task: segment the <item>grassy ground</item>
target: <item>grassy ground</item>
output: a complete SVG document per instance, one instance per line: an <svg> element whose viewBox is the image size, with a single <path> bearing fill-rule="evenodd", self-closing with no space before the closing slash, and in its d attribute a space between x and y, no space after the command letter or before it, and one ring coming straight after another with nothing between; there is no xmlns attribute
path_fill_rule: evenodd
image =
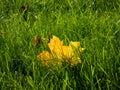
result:
<svg viewBox="0 0 120 90"><path fill-rule="evenodd" d="M6 0L2 0L0 3L0 63L0 89L3 90L116 90L120 89L120 40L119 42L120 36L120 4L119 0L116 0L113 2L110 0L105 1L105 0L55 0L10 0L12 1ZM41 44L37 49L33 44L33 40L35 35L38 35L43 38L47 38L50 39L54 34L62 40L64 40L65 45L68 45L69 41L78 41L81 43L81 47L85 47L85 51L80 56L82 63L77 66L72 68L67 64L60 68L50 67L49 68L41 65L39 59L38 61L37 55L44 50L49 50L46 43ZM26 11L20 8L25 5Z"/></svg>

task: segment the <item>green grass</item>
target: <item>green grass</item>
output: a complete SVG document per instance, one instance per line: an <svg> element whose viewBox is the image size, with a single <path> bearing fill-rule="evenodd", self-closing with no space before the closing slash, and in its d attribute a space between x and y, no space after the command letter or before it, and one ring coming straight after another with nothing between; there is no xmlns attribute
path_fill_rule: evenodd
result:
<svg viewBox="0 0 120 90"><path fill-rule="evenodd" d="M104 1L106 0L98 0L100 1L94 0L95 1L89 0L25 0L10 0L12 1L6 0L2 0L0 3L0 63L0 89L3 90L119 90L120 88L120 43L119 38L120 40L120 2L116 0L113 2L110 0ZM46 67L41 65L39 60L36 56L44 50L49 50L46 43L41 44L37 49L33 44L33 40L35 35L38 35L43 38L48 38L48 39L52 38L52 35L55 35L64 41L65 45L69 45L69 41L78 41L81 43L81 47L85 47L85 51L80 56L82 63L77 66L73 68L66 64L60 68L54 67ZM27 7L27 12L20 12L20 7L24 5Z"/></svg>

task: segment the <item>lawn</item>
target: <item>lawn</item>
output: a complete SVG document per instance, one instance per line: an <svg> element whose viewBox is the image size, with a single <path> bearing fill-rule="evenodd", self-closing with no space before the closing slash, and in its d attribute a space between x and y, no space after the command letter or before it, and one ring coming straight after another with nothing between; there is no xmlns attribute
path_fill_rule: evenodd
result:
<svg viewBox="0 0 120 90"><path fill-rule="evenodd" d="M10 0L12 1L6 0L2 0L0 3L0 90L119 90L120 88L120 0L114 0L114 3L110 0L104 1L106 0L98 0L100 1L94 0ZM81 53L77 55L81 59L81 63L77 64L76 66L72 67L67 63L63 63L60 67L56 65L54 66L46 66L42 64L40 59L37 56L44 51L50 51L48 44L53 36L58 37L61 41L63 40L65 46L68 46L71 41L76 42L80 42L80 47L86 49ZM38 41L36 46L34 39L36 36L40 37L42 42Z"/></svg>

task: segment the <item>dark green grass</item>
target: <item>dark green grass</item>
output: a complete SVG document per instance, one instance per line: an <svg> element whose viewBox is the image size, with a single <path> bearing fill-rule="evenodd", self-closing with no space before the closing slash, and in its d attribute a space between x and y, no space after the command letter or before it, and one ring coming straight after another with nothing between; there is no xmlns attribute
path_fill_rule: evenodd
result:
<svg viewBox="0 0 120 90"><path fill-rule="evenodd" d="M0 16L0 89L3 90L36 90L120 90L120 40L119 42L120 36L120 18L119 13L120 7L119 1L115 0L115 2L109 1L111 0L106 1L100 0L98 1L94 0L94 2L91 0L49 0L35 0L37 1L30 0L22 1L18 2L17 0L10 0L12 1L4 0L0 1L0 11L1 9ZM52 35L55 35L64 41L65 45L69 45L69 41L78 41L82 44L80 45L86 49L80 56L82 63L77 66L73 68L66 64L61 67L62 68L56 67L45 67L41 65L39 60L36 56L44 50L49 50L46 43L44 42L38 47L33 46L33 40L35 35L38 35L43 38L48 38L48 39L52 38ZM23 5L27 7L27 11L22 13L19 8Z"/></svg>

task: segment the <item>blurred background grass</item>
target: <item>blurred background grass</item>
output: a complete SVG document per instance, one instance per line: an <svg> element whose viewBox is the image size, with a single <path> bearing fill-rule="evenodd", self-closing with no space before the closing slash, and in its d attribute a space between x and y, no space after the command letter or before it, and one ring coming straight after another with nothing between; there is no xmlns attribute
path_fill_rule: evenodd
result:
<svg viewBox="0 0 120 90"><path fill-rule="evenodd" d="M119 42L120 36L120 0L114 0L114 2L111 0L68 0L10 0L12 1L6 0L2 0L0 3L0 63L0 90L7 90L12 89L22 90L26 89L27 90L54 90L52 89L59 90L59 89L66 90L80 90L78 89L85 90L116 90L120 89L120 40ZM68 45L69 41L78 41L81 43L81 47L84 47L86 50L82 53L80 57L83 63L73 68L68 65L64 64L62 68L50 67L45 67L41 65L39 60L37 59L37 55L44 50L49 50L46 43L42 43L38 48L33 45L34 36L38 35L41 37L50 39L54 34L62 40L64 40L65 45ZM23 7L27 10L22 10L21 7Z"/></svg>

